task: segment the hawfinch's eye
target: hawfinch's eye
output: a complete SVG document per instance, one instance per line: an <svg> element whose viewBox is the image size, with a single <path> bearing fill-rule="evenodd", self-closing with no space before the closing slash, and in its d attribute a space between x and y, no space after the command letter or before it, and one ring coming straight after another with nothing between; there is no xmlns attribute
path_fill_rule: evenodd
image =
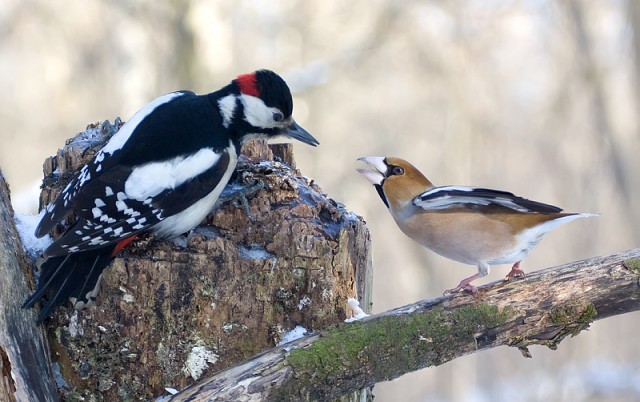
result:
<svg viewBox="0 0 640 402"><path fill-rule="evenodd" d="M274 114L273 112L273 120L276 122L281 122L284 118L283 114L279 112L275 112Z"/></svg>
<svg viewBox="0 0 640 402"><path fill-rule="evenodd" d="M399 166L394 166L392 169L392 174L395 175L403 175L405 171L403 170L405 169Z"/></svg>

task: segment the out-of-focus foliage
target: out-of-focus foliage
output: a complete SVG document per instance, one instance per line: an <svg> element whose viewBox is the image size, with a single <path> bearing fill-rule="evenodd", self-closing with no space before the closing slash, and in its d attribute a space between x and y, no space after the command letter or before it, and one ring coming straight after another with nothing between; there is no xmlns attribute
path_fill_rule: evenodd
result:
<svg viewBox="0 0 640 402"><path fill-rule="evenodd" d="M297 161L304 174L314 178L334 198L365 217L372 231L374 244L374 311L379 311L439 294L476 269L442 259L414 245L397 230L374 191L354 170L358 156L395 155L413 162L436 184L469 184L503 189L574 211L597 212L603 216L563 226L544 239L522 266L527 270L637 246L640 239L640 162L640 112L640 7L633 1L482 1L307 1L297 0L247 1L82 1L6 0L0 10L0 164L12 187L17 210L34 213L41 161L87 123L117 116L126 119L155 96L181 88L205 93L224 85L237 74L265 67L282 73L295 91L295 119L322 142L317 150L295 144ZM592 331L562 345L557 353L533 348L534 360L524 360L516 350L500 350L460 359L441 368L427 369L375 388L379 400L498 400L509 382L525 382L527 378L546 378L543 385L525 390L531 401L555 388L553 400L575 400L576 395L562 383L547 381L564 366L605 361L612 365L637 363L640 353L637 347L637 313L595 324ZM582 400L633 398L614 389L613 393L579 395ZM509 267L494 267L490 280L501 279Z"/></svg>

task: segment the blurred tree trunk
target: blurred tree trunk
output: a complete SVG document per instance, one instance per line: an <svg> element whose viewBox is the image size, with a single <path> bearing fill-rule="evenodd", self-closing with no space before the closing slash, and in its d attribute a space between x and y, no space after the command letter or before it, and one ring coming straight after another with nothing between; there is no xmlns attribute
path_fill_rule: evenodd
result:
<svg viewBox="0 0 640 402"><path fill-rule="evenodd" d="M325 328L349 318L348 298L359 297L365 309L370 310L371 261L369 233L363 220L329 198L312 181L301 176L295 168L290 144L272 145L253 141L243 148L244 159L238 166L236 177L220 199L232 197L228 189L254 189L255 193L248 196L249 217L239 203L227 202L191 233L168 242L147 237L135 242L117 258L104 273L100 293L94 305L81 313L60 307L46 323L51 348L67 384L66 400L148 400L165 393L165 387L180 389L192 383L206 372L221 370L275 345L285 332L299 325L310 330ZM119 127L104 123L95 125L68 142L56 155L45 162L45 179L40 201L42 207L53 201L76 171L93 156Z"/></svg>
<svg viewBox="0 0 640 402"><path fill-rule="evenodd" d="M600 146L608 155L607 159L610 165L615 186L621 193L621 197L628 213L632 215L634 221L640 220L640 213L632 201L634 194L633 188L628 172L632 171L625 164L625 160L616 129L613 125L610 110L610 104L607 99L605 90L604 75L598 64L597 58L594 54L593 45L585 15L584 4L582 0L571 0L569 4L569 13L574 23L574 39L579 51L578 67L586 88L591 88L591 116L597 132L601 137ZM640 237L640 229L634 228L635 237Z"/></svg>
<svg viewBox="0 0 640 402"><path fill-rule="evenodd" d="M633 31L634 64L634 77L636 81L634 86L636 98L636 107L640 109L640 4L634 0L628 0L628 10L630 25Z"/></svg>
<svg viewBox="0 0 640 402"><path fill-rule="evenodd" d="M477 293L427 300L393 310L353 323L340 325L259 355L243 363L218 373L181 392L170 400L196 402L216 400L273 401L329 400L374 383L396 378L406 373L430 366L437 366L462 356L482 350L505 345L519 348L525 357L532 357L527 347L531 345L544 345L553 350L568 335L575 336L596 320L633 311L640 310L640 248L627 252L575 262L535 272L522 280L495 283L479 288Z"/></svg>
<svg viewBox="0 0 640 402"><path fill-rule="evenodd" d="M9 189L0 170L0 337L0 401L55 401L57 398L43 331L35 325L35 312L21 309L21 305L29 290L25 278L32 278L30 265L17 232L9 197Z"/></svg>

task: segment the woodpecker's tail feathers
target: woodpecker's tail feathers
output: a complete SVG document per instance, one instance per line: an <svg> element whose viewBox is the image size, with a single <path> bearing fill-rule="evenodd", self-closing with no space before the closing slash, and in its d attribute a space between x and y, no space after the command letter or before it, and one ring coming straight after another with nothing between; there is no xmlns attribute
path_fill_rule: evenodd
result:
<svg viewBox="0 0 640 402"><path fill-rule="evenodd" d="M63 256L43 257L37 263L40 274L36 291L24 302L23 307L31 307L46 294L50 296L42 308L36 322L40 323L51 314L54 309L69 299L77 310L81 310L90 304L95 298L98 292L102 272L109 264L113 257L114 246L110 247L69 254Z"/></svg>

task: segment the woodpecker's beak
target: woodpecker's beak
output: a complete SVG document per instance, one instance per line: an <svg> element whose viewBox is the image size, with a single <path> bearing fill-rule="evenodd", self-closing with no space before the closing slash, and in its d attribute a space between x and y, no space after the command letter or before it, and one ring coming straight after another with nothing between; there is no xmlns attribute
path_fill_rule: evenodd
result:
<svg viewBox="0 0 640 402"><path fill-rule="evenodd" d="M372 156L368 157L362 157L357 160L366 163L371 169L361 168L355 169L360 173L370 182L375 185L381 185L384 179L386 174L387 166L385 162L385 157L379 157Z"/></svg>
<svg viewBox="0 0 640 402"><path fill-rule="evenodd" d="M292 118L291 123L288 127L281 129L280 135L286 136L300 141L306 144L313 146L319 145L319 141L313 137L313 136L300 126Z"/></svg>

